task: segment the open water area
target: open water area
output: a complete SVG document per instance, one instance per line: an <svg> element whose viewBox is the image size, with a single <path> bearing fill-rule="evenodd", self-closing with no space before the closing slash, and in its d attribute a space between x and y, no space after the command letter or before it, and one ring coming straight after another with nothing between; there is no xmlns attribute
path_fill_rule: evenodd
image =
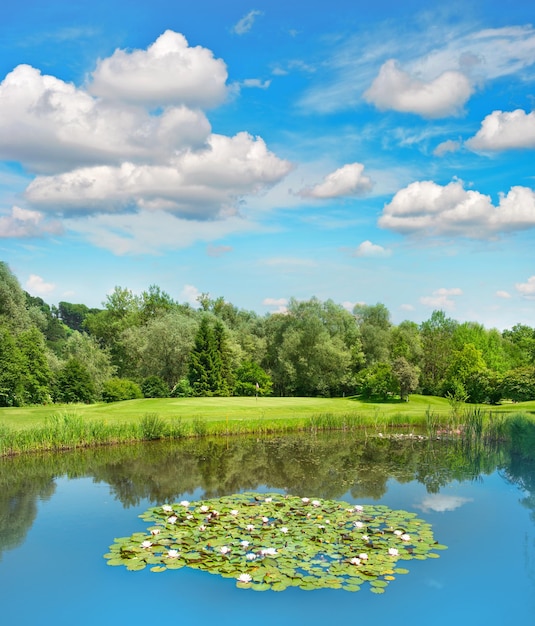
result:
<svg viewBox="0 0 535 626"><path fill-rule="evenodd" d="M504 451L456 442L361 438L350 432L321 435L292 435L281 437L235 437L118 446L53 454L35 454L0 460L0 623L21 626L57 626L169 624L262 625L386 624L495 626L535 623L535 461ZM191 502L245 491L274 492L344 501L351 505L382 504L414 513L432 525L436 541L447 546L439 558L407 562L408 574L396 576L383 594L373 594L366 585L356 593L334 588L308 591L293 587L280 592L236 588L235 580L189 568L158 573L108 566L104 556L116 537L124 537L148 527L138 516L151 506L187 499Z"/></svg>

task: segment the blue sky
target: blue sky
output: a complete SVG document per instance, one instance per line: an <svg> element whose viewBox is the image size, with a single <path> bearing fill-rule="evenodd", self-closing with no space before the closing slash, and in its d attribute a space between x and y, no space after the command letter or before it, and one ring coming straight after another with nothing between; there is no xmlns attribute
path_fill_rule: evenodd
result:
<svg viewBox="0 0 535 626"><path fill-rule="evenodd" d="M7 262L25 289L54 305L63 300L99 307L117 284L139 293L155 283L180 302L193 302L202 291L260 313L283 310L290 297L331 299L350 308L356 303L385 303L395 324L405 319L421 322L439 308L458 321L472 320L504 330L519 322L534 326L535 300L535 9L526 1L406 2L342 0L321 1L163 0L94 0L90 3L21 0L3 8L0 24L0 259Z"/></svg>

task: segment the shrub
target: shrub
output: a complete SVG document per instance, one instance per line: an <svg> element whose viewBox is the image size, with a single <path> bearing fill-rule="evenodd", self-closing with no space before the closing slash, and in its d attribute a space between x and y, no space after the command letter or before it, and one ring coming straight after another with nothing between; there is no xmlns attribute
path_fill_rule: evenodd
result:
<svg viewBox="0 0 535 626"><path fill-rule="evenodd" d="M181 378L176 384L173 388L171 392L171 397L192 397L194 393L192 386L187 378Z"/></svg>
<svg viewBox="0 0 535 626"><path fill-rule="evenodd" d="M141 389L143 394L145 398L160 398L169 397L169 388L167 384L163 379L158 376L154 375L144 379L141 385Z"/></svg>
<svg viewBox="0 0 535 626"><path fill-rule="evenodd" d="M102 399L106 402L114 402L133 399L142 398L143 396L142 390L138 384L128 379L118 378L112 378L104 382L102 394Z"/></svg>

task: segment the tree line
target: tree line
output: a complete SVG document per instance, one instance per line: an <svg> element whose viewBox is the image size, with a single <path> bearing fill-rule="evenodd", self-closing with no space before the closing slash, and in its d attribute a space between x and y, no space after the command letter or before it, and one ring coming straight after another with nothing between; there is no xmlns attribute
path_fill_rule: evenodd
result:
<svg viewBox="0 0 535 626"><path fill-rule="evenodd" d="M520 323L503 332L472 322L459 323L438 309L421 325L407 320L395 326L385 304L356 305L352 312L330 300L310 299L306 301L290 300L286 312L262 315L238 308L220 297L214 299L208 294L201 294L198 307L176 301L154 284L138 296L129 289L117 286L98 309L62 301L56 307L24 291L6 263L0 262L0 407L49 403L113 401L145 397L260 395L299 396L355 396L373 399L408 398L410 393L442 396L461 401L495 404L503 400L522 401L535 399L535 329Z"/></svg>

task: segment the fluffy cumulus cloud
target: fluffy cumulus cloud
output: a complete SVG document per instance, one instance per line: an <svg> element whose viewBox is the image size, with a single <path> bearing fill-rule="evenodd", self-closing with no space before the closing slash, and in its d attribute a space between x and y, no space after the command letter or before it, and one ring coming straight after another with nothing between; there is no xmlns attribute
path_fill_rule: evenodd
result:
<svg viewBox="0 0 535 626"><path fill-rule="evenodd" d="M530 299L535 299L535 275L528 278L527 282L523 283L519 283L515 284L517 291L524 297Z"/></svg>
<svg viewBox="0 0 535 626"><path fill-rule="evenodd" d="M369 176L364 174L364 165L360 163L351 163L344 166L327 175L322 182L314 186L305 188L298 192L299 196L321 199L328 199L349 196L359 196L368 193L373 188L373 183Z"/></svg>
<svg viewBox="0 0 535 626"><path fill-rule="evenodd" d="M499 203L495 207L490 197L474 190L465 190L461 182L455 181L443 187L431 181L414 182L397 192L390 203L386 204L378 223L382 227L402 234L418 236L460 236L477 239L492 238L502 233L535 228L535 193L532 189L518 186L512 187L508 193L500 195Z"/></svg>
<svg viewBox="0 0 535 626"><path fill-rule="evenodd" d="M455 307L455 301L451 297L463 295L461 288L441 288L436 290L430 296L422 296L419 301L426 306L435 309L441 309L450 310Z"/></svg>
<svg viewBox="0 0 535 626"><path fill-rule="evenodd" d="M453 140L446 140L438 145L434 150L433 153L435 156L442 157L448 153L453 153L458 151L461 147L461 142Z"/></svg>
<svg viewBox="0 0 535 626"><path fill-rule="evenodd" d="M190 46L184 36L172 31L167 31L145 50L116 50L111 57L99 61L87 84L82 88L45 74L28 65L17 66L0 84L0 158L21 163L28 171L37 175L28 186L24 195L28 209L13 209L12 214L0 217L0 233L4 236L32 236L54 230L58 233L57 223L43 218L44 214L60 216L71 229L77 228L73 217L83 218L98 214L138 214L136 224L154 219L140 214L157 212L160 220L165 220L162 212L189 219L198 225L206 219L228 220L237 214L239 205L249 196L258 194L281 180L291 170L291 164L272 153L261 138L240 132L231 137L212 133L210 124L203 110L222 102L227 94L226 65L208 49ZM90 237L93 228L100 231L104 221L85 219L78 227ZM120 224L116 251L130 250ZM181 228L186 234L177 238L177 247L191 239L192 228ZM230 232L226 226L233 224L241 233L244 220L232 219L220 232ZM199 227L199 240L213 240L205 227ZM154 245L148 228L145 248L152 249ZM137 231L134 239L139 240L143 233ZM176 231L176 219L171 230Z"/></svg>
<svg viewBox="0 0 535 626"><path fill-rule="evenodd" d="M288 300L284 298L272 298L266 297L262 302L263 305L269 307L272 312L277 313L286 313L287 311Z"/></svg>
<svg viewBox="0 0 535 626"><path fill-rule="evenodd" d="M64 231L61 225L57 220L47 220L45 216L40 212L14 206L8 215L0 216L0 238L20 238L39 237L51 234L60 234Z"/></svg>
<svg viewBox="0 0 535 626"><path fill-rule="evenodd" d="M111 57L99 61L88 86L90 93L103 98L152 106L170 105L179 102L190 107L209 107L221 103L226 95L226 86L227 72L225 63L220 59L215 59L211 51L200 46L190 47L185 37L179 33L167 29L147 50L128 51L117 49Z"/></svg>
<svg viewBox="0 0 535 626"><path fill-rule="evenodd" d="M503 299L509 299L511 298L511 294L508 292L504 290L499 290L496 292L496 296Z"/></svg>
<svg viewBox="0 0 535 626"><path fill-rule="evenodd" d="M477 151L497 151L522 148L535 148L535 110L528 114L522 108L509 112L505 112L497 110L486 116L481 125L480 129L475 136L465 142L470 149Z"/></svg>
<svg viewBox="0 0 535 626"><path fill-rule="evenodd" d="M235 205L240 196L256 193L279 180L290 170L290 164L280 159L268 150L263 140L242 132L233 137L210 135L207 148L197 151L186 151L170 157L167 163L158 165L125 162L117 166L99 166L79 169L53 176L38 176L27 188L26 197L30 203L42 209L56 212L60 210L65 214L95 212L117 212L136 209L169 211L181 216L202 219L227 216L236 213Z"/></svg>
<svg viewBox="0 0 535 626"><path fill-rule="evenodd" d="M377 76L364 94L364 98L381 110L392 109L401 112L414 113L427 118L437 118L461 114L464 105L474 91L470 79L461 72L452 70L446 71L431 80L425 81L414 76L401 69L395 59L391 59L383 64Z"/></svg>
<svg viewBox="0 0 535 626"><path fill-rule="evenodd" d="M54 291L56 287L54 283L48 283L41 277L37 275L31 274L28 279L25 286L28 292L35 295L39 296L50 293Z"/></svg>
<svg viewBox="0 0 535 626"><path fill-rule="evenodd" d="M385 248L379 245L375 244L368 240L362 242L353 253L353 256L358 257L387 257L391 255L391 250Z"/></svg>

